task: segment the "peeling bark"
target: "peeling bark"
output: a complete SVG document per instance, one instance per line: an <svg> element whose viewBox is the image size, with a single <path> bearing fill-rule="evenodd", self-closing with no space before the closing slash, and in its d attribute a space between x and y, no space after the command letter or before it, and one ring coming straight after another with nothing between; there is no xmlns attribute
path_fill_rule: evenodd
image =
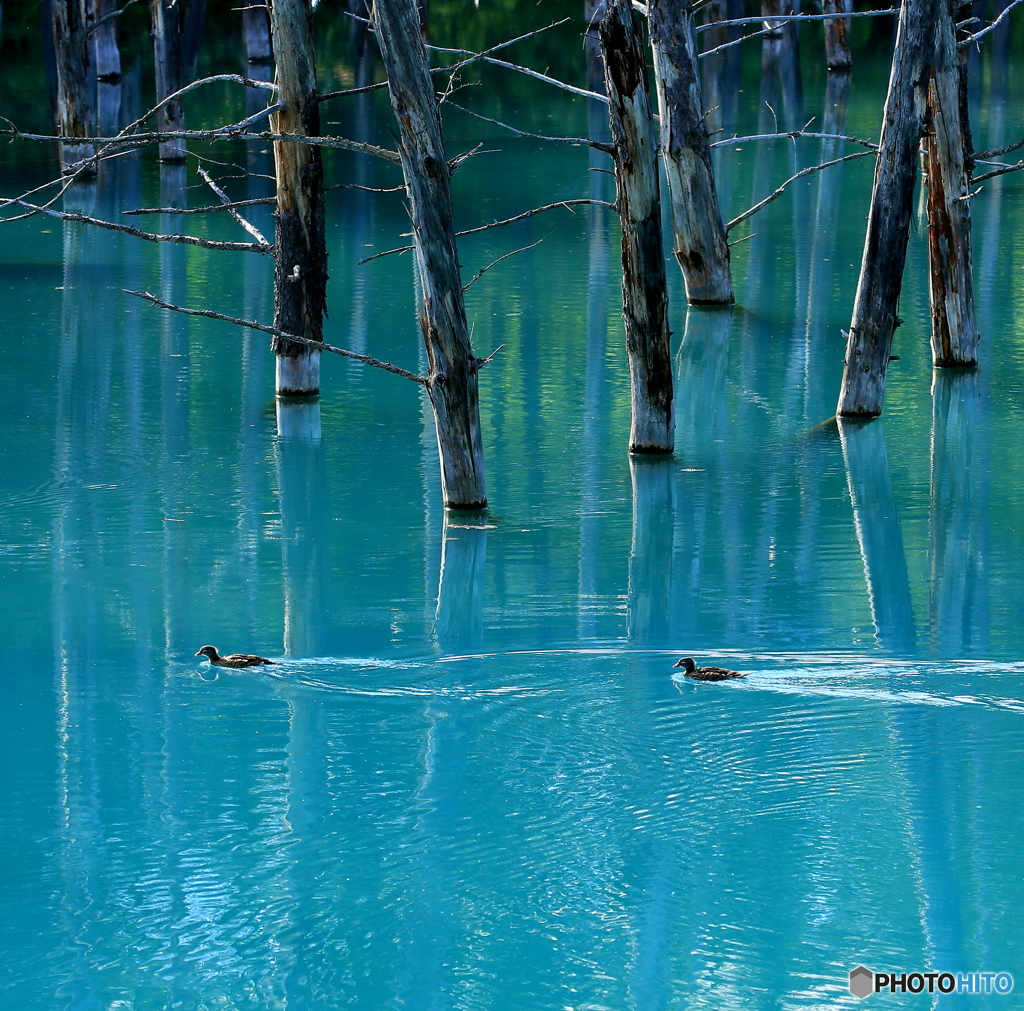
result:
<svg viewBox="0 0 1024 1011"><path fill-rule="evenodd" d="M924 125L939 0L905 0L900 12L895 51L886 102L859 281L847 343L843 380L836 414L845 417L873 417L881 415L886 374L894 331L900 322L897 313L908 240L918 148Z"/></svg>
<svg viewBox="0 0 1024 1011"><path fill-rule="evenodd" d="M697 62L697 48L692 22L692 7L689 0L650 0L649 22L660 115L663 162L671 201L675 254L684 278L688 302L693 305L729 305L734 301L729 249L718 200L705 120Z"/></svg>
<svg viewBox="0 0 1024 1011"><path fill-rule="evenodd" d="M966 93L966 68L957 51L954 28L954 12L948 0L942 0L936 37L935 65L928 88L929 127L925 134L930 284L932 357L935 367L972 367L977 365L978 332L974 310L970 202L971 141L966 104L960 97Z"/></svg>
<svg viewBox="0 0 1024 1011"><path fill-rule="evenodd" d="M323 341L323 320L326 313L327 253L324 223L324 190L321 151L317 146L290 142L273 143L277 185L275 289L275 328L319 342ZM274 132L292 135L319 136L320 125L309 0L274 0L271 11L271 28L280 110L272 119ZM320 352L305 345L276 338L271 344L276 356L276 392L278 397L314 397L319 395Z"/></svg>
<svg viewBox="0 0 1024 1011"><path fill-rule="evenodd" d="M486 508L487 504L478 397L478 373L480 362L473 354L466 319L452 209L449 165L445 154L437 98L431 78L415 0L375 0L371 16L387 73L391 103L400 129L399 148L413 230L414 250L421 288L420 322L428 361L427 388L434 414L441 466L442 491L446 508L468 510Z"/></svg>
<svg viewBox="0 0 1024 1011"><path fill-rule="evenodd" d="M667 311L667 297L657 159L657 145L647 85L644 54L633 25L629 0L611 0L600 26L616 181L617 205L621 223L623 313L631 381L632 420L629 452L644 454L670 454L674 447L674 408Z"/></svg>

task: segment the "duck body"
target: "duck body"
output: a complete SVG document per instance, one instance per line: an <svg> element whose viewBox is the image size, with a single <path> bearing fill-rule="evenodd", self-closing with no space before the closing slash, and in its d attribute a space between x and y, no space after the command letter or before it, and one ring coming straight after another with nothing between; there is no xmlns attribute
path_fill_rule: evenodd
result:
<svg viewBox="0 0 1024 1011"><path fill-rule="evenodd" d="M701 667L696 667L693 659L689 657L684 657L674 664L674 668L684 668L684 676L692 679L704 681L719 681L737 678L745 677L746 673L715 666Z"/></svg>
<svg viewBox="0 0 1024 1011"><path fill-rule="evenodd" d="M256 655L244 654L232 654L225 656L220 656L215 646L205 645L194 655L207 657L211 665L232 668L244 668L265 665L275 665L274 661Z"/></svg>

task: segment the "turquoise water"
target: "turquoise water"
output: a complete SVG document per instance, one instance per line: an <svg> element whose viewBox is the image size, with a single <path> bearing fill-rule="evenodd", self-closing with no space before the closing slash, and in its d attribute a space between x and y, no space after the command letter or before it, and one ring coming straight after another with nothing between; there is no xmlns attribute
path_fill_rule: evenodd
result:
<svg viewBox="0 0 1024 1011"><path fill-rule="evenodd" d="M617 226L601 211L554 212L462 243L467 277L506 251L544 240L494 268L467 293L477 351L505 345L481 379L491 512L444 518L431 419L415 385L326 355L319 420L277 416L265 337L217 323L161 314L121 291L144 288L183 304L270 320L270 263L257 257L160 246L38 217L5 227L0 263L3 363L0 591L5 618L0 987L10 1011L290 1008L494 1008L540 1010L826 1008L858 1003L846 990L850 968L1012 972L1021 987L1024 665L1024 464L1022 458L1024 187L1018 174L991 182L975 200L975 257L984 360L977 372L934 376L927 356L926 250L914 232L884 418L859 429L822 425L834 410L871 178L866 159L810 179L756 218L736 252L737 308L686 312L678 274L671 274L679 433L673 461L628 461L628 383L618 311ZM408 222L399 196L332 191L329 341L414 368L421 362L408 257L355 261L398 244ZM450 148L486 147L455 178L462 228L557 199L609 192L583 149L547 148L450 111ZM725 136L766 128L823 116L826 84L815 33L804 32L801 80L762 72L759 48L708 73ZM718 150L723 201L731 217L823 152L819 141ZM587 105L487 73L463 103L542 132L585 133ZM65 200L100 215L162 203L183 181L128 157ZM1016 135L1020 73L993 47L974 61L976 144L996 147ZM885 82L876 39L863 29L846 130L875 137ZM507 34L503 19L460 25L457 8L437 5L436 41L481 46ZM385 98L333 112L337 130L388 141ZM710 686L677 679L671 663L684 654L751 672L746 680ZM329 34L320 52L325 89L356 79L346 31ZM215 672L192 654L203 644L274 657L277 667ZM390 166L329 158L327 182L395 185ZM575 33L527 56L583 83ZM51 165L18 163L7 149L3 190L44 179ZM1020 995L943 998L939 1007L1021 1007ZM224 147L213 156L267 169L266 153ZM190 220L207 234L241 239L231 223ZM163 232L180 226L167 215L129 220ZM928 996L891 996L890 1006L936 1006ZM260 195L260 180L231 182L234 196ZM233 96L189 112L216 120Z"/></svg>

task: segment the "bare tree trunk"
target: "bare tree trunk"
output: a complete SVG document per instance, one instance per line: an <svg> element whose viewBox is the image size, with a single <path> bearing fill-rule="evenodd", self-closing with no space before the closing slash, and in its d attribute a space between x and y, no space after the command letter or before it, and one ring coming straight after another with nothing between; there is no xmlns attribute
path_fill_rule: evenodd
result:
<svg viewBox="0 0 1024 1011"><path fill-rule="evenodd" d="M938 0L906 0L901 9L872 194L859 282L848 338L843 380L836 414L846 417L873 417L881 415L886 374L894 331L900 322L897 312L910 227L917 152L926 111L928 81L933 54Z"/></svg>
<svg viewBox="0 0 1024 1011"><path fill-rule="evenodd" d="M629 452L645 454L672 453L674 446L674 419L665 268L662 235L656 139L647 84L644 54L633 25L629 0L611 0L600 26L616 181L617 207L621 221L623 315L631 380L632 419Z"/></svg>
<svg viewBox="0 0 1024 1011"><path fill-rule="evenodd" d="M274 142L277 189L277 206L275 288L275 328L322 342L323 321L326 311L327 255L324 221L324 197L321 153L318 147L296 143ZM271 10L271 24L280 110L273 118L276 132L317 136L320 131L319 109L317 101L310 0L274 0ZM314 397L320 394L320 352L309 347L275 338L272 347L276 354L276 391L278 397Z"/></svg>
<svg viewBox="0 0 1024 1011"><path fill-rule="evenodd" d="M688 303L692 305L730 304L734 301L729 249L718 200L704 115L690 0L650 0L649 23L660 114L663 161L671 201L674 238L674 252L684 277Z"/></svg>
<svg viewBox="0 0 1024 1011"><path fill-rule="evenodd" d="M932 321L931 340L933 363L936 367L972 367L977 365L978 332L974 310L970 204L971 142L966 101L961 100L966 91L966 67L961 62L956 45L952 7L948 0L940 0L934 69L929 85L930 128L925 133L931 316Z"/></svg>
<svg viewBox="0 0 1024 1011"><path fill-rule="evenodd" d="M86 13L83 0L52 0L52 25L57 74L57 133L68 138L87 138L91 132L92 116L88 75L89 69L89 49L87 35ZM77 141L60 143L60 156L62 171L94 154L94 146Z"/></svg>
<svg viewBox="0 0 1024 1011"><path fill-rule="evenodd" d="M850 18L836 18L824 21L827 66L829 70L848 70L852 64L849 38ZM823 14L852 12L852 0L823 0Z"/></svg>
<svg viewBox="0 0 1024 1011"><path fill-rule="evenodd" d="M434 412L441 466L443 496L446 508L485 509L487 505L478 396L478 361L473 354L466 319L452 212L449 165L444 152L440 116L414 0L374 0L372 19L388 76L391 101L400 129L399 149L410 209L416 260L422 292L420 320L428 361L428 392Z"/></svg>
<svg viewBox="0 0 1024 1011"><path fill-rule="evenodd" d="M152 0L152 24L157 101L181 89L181 39L179 17L180 5L174 0ZM183 105L180 99L165 104L157 113L157 127L160 132L178 132L184 129ZM159 157L161 161L181 161L185 159L185 142L179 138L159 143Z"/></svg>

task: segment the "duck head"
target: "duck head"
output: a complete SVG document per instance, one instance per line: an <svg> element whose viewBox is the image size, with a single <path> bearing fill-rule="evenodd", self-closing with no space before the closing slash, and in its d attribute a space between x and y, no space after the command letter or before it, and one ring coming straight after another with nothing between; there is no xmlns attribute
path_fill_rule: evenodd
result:
<svg viewBox="0 0 1024 1011"><path fill-rule="evenodd" d="M686 673L692 673L695 669L695 663L693 659L689 657L683 657L672 666L675 668L683 667Z"/></svg>
<svg viewBox="0 0 1024 1011"><path fill-rule="evenodd" d="M211 661L218 657L218 652L215 646L209 645L204 645L196 652L195 656L204 656L211 660Z"/></svg>

